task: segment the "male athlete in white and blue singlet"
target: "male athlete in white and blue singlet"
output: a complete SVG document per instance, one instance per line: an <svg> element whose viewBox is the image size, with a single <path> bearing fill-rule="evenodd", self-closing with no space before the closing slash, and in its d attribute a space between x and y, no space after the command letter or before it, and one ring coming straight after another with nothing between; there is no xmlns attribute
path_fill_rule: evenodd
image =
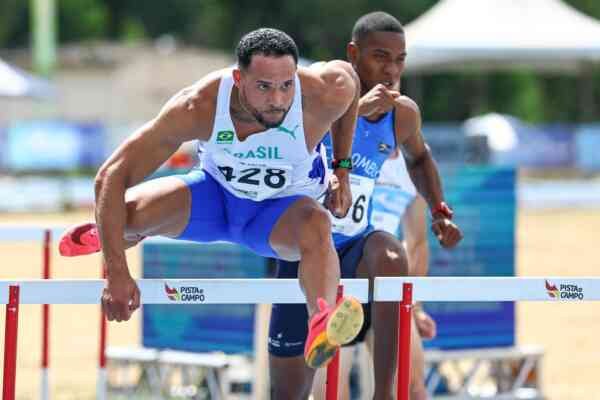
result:
<svg viewBox="0 0 600 400"><path fill-rule="evenodd" d="M305 355L306 363L314 369L326 364L339 346L353 339L362 326L363 314L361 304L349 296L336 305L336 290L340 275L339 264L332 240L329 213L314 199L323 193L328 182L325 159L319 145L327 131L331 129L334 145L333 155L341 165L333 171L340 185L328 198L327 206L334 215L345 217L351 202L347 164L355 127L360 84L351 65L342 61L332 61L310 69L297 67L298 51L292 39L279 30L263 28L244 35L236 48L238 67L214 72L174 96L154 119L145 124L118 148L99 170L96 179L96 224L86 224L73 228L60 240L60 252L71 257L101 250L107 273L107 285L102 297L102 306L109 320L127 321L140 302L139 291L129 272L124 250L148 236L159 235L198 242L229 241L243 245L260 255L288 260L300 260L299 278L307 300L309 337ZM201 164L186 175L154 179L141 183L172 155L184 141L199 140ZM341 324L327 324L334 319L345 322Z"/></svg>

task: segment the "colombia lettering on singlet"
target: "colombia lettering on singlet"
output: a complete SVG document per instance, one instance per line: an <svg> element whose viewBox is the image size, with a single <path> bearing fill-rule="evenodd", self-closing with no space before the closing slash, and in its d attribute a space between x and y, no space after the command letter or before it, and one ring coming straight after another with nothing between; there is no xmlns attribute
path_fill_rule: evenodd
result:
<svg viewBox="0 0 600 400"><path fill-rule="evenodd" d="M352 153L353 170L350 176L350 180L353 197L353 203L346 217L341 219L333 217L331 218L335 244L339 246L367 229L370 221L372 197L376 179L378 178L380 169L383 163L393 152L395 147L394 112L388 112L375 121L370 121L363 117L358 118L353 142ZM327 150L328 160L332 160L332 143L329 133L323 142Z"/></svg>

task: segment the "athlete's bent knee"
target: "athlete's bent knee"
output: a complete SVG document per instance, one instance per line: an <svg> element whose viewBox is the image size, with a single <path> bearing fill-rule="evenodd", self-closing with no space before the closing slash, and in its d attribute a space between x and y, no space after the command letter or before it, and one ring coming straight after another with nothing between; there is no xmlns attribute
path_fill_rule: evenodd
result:
<svg viewBox="0 0 600 400"><path fill-rule="evenodd" d="M299 243L301 248L310 249L319 248L330 243L331 239L331 220L330 222L328 211L317 204L306 206L302 211L301 223L299 229Z"/></svg>
<svg viewBox="0 0 600 400"><path fill-rule="evenodd" d="M374 260L375 267L377 276L408 276L409 272L409 266L406 251L400 242L390 234L382 232L375 232L369 238L369 242L370 248L376 249Z"/></svg>

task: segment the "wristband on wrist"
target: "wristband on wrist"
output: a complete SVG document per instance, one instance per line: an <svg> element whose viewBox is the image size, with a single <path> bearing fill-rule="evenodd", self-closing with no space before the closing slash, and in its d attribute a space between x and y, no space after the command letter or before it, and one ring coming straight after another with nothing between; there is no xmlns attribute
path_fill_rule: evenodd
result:
<svg viewBox="0 0 600 400"><path fill-rule="evenodd" d="M352 162L351 158L346 158L342 159L333 159L331 163L332 167L332 169L342 168L350 170L352 170Z"/></svg>
<svg viewBox="0 0 600 400"><path fill-rule="evenodd" d="M431 214L433 218L434 218L439 215L447 219L452 219L453 215L453 210L444 202L440 202L439 204L434 207L431 211Z"/></svg>

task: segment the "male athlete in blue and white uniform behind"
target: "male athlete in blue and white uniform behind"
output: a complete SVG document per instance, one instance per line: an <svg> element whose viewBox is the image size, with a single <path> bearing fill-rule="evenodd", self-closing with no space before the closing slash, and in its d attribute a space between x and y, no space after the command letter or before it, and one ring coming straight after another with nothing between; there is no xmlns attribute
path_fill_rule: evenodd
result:
<svg viewBox="0 0 600 400"><path fill-rule="evenodd" d="M376 229L381 229L393 234L404 243L409 260L410 276L427 276L429 268L429 252L426 223L426 203L422 196L418 193L408 173L405 162L402 157L392 157L386 161L382 167L376 185L373 198L373 210L371 218L371 222ZM421 348L421 339L429 340L436 336L436 323L422 307L418 302L413 309L413 314L417 329L412 331L420 335L411 342ZM412 353L421 359L412 363L415 365L424 363L423 354L416 354L423 349L418 349Z"/></svg>
<svg viewBox="0 0 600 400"><path fill-rule="evenodd" d="M348 46L348 56L361 81L361 98L359 104L359 116L352 149L353 168L350 177L353 203L347 216L341 219L332 218L334 238L340 262L342 277L406 276L409 270L405 248L391 233L373 229L369 222L373 190L382 164L396 149L401 149L413 181L432 211L433 218L432 229L444 247L454 247L463 236L451 219L451 212L445 204L437 168L420 130L421 121L419 109L413 101L399 93L400 78L406 54L403 28L397 20L388 14L378 12L365 15L357 21L352 34L352 41ZM270 368L273 399L307 399L310 392L315 371L305 367L302 357L306 336L306 314L303 308L296 305L273 305L269 335ZM369 306L374 333L375 399L392 399L396 365L398 303L378 302ZM278 261L278 278L292 278L297 276L297 264Z"/></svg>
<svg viewBox="0 0 600 400"><path fill-rule="evenodd" d="M396 153L383 163L375 186L370 221L374 229L385 231L397 237L405 246L408 259L410 276L427 276L429 253L427 234L427 207L424 199L418 193L409 175L404 159ZM418 302L413 308L413 328L411 332L411 365L410 396L411 400L422 400L427 398L427 390L425 384L425 365L422 341L433 339L436 335L436 323ZM340 378L339 382L340 392L339 400L349 400L350 374L357 354L356 347L364 345L369 356L361 359L361 395L371 398L374 387L372 380L373 363L370 356L373 352L373 332L370 328L365 336L364 344L356 342L342 348L340 355ZM325 400L326 371L321 370L316 373L312 391L314 400Z"/></svg>

